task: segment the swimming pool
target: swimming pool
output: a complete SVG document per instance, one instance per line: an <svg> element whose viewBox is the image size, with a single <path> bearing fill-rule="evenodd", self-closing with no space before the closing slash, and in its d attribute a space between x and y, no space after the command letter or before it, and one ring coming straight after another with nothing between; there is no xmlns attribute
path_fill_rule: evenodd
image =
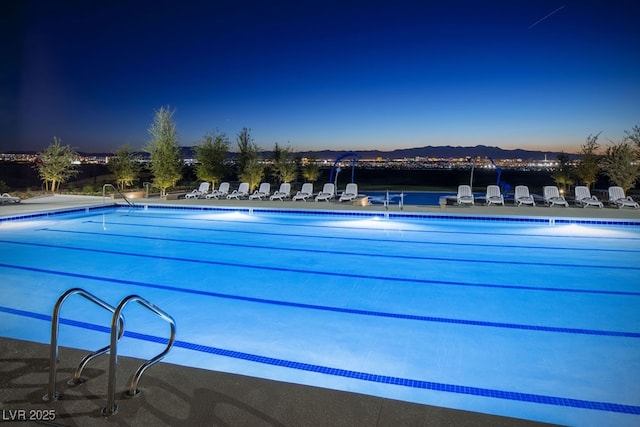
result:
<svg viewBox="0 0 640 427"><path fill-rule="evenodd" d="M383 205L386 199L390 205L398 205L402 199L405 205L427 205L437 206L439 203L440 197L449 197L455 199L456 195L455 193L447 192L414 192L410 191L406 192L392 191L387 192L379 191L364 191L359 194L368 196L370 204L379 205Z"/></svg>
<svg viewBox="0 0 640 427"><path fill-rule="evenodd" d="M637 425L640 418L640 226L636 221L604 225L591 221L539 218L480 218L454 219L450 216L389 213L286 211L261 209L187 208L93 208L73 213L0 222L1 283L0 332L2 336L48 343L49 317L56 298L68 288L80 287L113 304L134 292L156 304L177 319L177 344L164 361L185 365L368 394L421 403L570 425ZM62 310L61 345L94 350L108 342L109 314L80 299L66 303ZM166 337L166 324L134 306L126 312L128 334L121 342L119 354L149 358L164 348L158 339Z"/></svg>

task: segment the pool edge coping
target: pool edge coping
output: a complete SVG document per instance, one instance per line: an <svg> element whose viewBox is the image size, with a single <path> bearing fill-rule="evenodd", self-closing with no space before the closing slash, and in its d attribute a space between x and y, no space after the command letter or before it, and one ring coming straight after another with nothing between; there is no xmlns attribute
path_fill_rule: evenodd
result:
<svg viewBox="0 0 640 427"><path fill-rule="evenodd" d="M535 216L500 214L488 214L409 212L381 210L371 210L367 211L353 210L313 209L315 208L297 209L287 207L221 206L188 205L159 203L143 203L132 205L115 202L109 204L93 204L82 206L78 206L0 216L0 223L37 218L46 218L61 215L83 212L87 213L102 210L124 208L140 210L146 210L150 208L163 210L229 212L290 214L347 217L363 217L393 219L404 219L453 220L488 222L531 223L554 225L564 225L569 224L636 227L640 227L640 220L620 218L596 218L590 217L584 218L547 215Z"/></svg>

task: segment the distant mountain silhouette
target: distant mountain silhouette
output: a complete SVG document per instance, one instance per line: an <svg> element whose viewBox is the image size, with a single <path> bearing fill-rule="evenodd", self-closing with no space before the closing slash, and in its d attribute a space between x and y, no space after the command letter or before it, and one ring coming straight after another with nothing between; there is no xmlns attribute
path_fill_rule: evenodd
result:
<svg viewBox="0 0 640 427"><path fill-rule="evenodd" d="M519 149L507 150L496 147L481 145L468 147L458 146L428 146L402 149L398 149L390 151L368 150L361 150L356 152L363 158L373 158L394 159L424 157L447 158L484 157L490 157L496 159L512 159L535 160L542 160L546 157L549 160L554 160L562 152L546 151L539 151ZM309 156L313 155L318 158L334 159L344 152L339 151L323 150L321 151L312 151L298 152L297 155L304 156Z"/></svg>
<svg viewBox="0 0 640 427"><path fill-rule="evenodd" d="M490 157L496 160L505 159L542 160L546 158L553 161L563 152L553 151L540 151L520 149L508 150L493 146L478 145L474 146L446 146L429 146L400 149L390 151L372 150L361 150L355 151L364 159L372 159L376 158L389 159L397 159L422 157L449 158L483 157ZM348 151L328 150L318 150L316 151L300 151L293 153L299 157L315 157L319 159L334 159ZM183 158L195 158L195 147L180 147ZM110 156L114 153L79 153L86 156ZM265 149L262 153L263 158L271 158L272 152ZM148 153L138 152L141 157L148 157ZM572 153L564 153L572 157L577 157ZM235 157L236 153L231 151L230 156Z"/></svg>
<svg viewBox="0 0 640 427"><path fill-rule="evenodd" d="M496 160L505 159L542 160L546 158L553 161L563 152L526 150L522 149L507 150L492 146L479 145L475 146L428 146L387 151L375 150L361 150L355 151L364 159L373 159L377 158L388 159L395 159L423 157L447 158L486 157L490 157ZM316 151L300 151L293 153L299 157L315 157L319 159L334 159L349 151L327 150L318 150ZM195 158L195 147L182 147L182 154L184 158ZM265 158L270 158L273 152L264 150L261 154ZM236 153L232 151L231 158L235 157ZM564 153L574 157L572 153Z"/></svg>

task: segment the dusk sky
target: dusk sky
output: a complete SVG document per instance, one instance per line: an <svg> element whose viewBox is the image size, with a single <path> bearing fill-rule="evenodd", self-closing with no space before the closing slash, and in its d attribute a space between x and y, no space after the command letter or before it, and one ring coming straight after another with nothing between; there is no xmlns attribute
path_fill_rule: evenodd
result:
<svg viewBox="0 0 640 427"><path fill-rule="evenodd" d="M297 151L320 149L351 150L408 148L429 145L491 146L576 152L589 134L602 133L601 144L619 140L640 121L640 2L627 0L377 1L196 1L8 0L0 5L2 67L0 71L0 151L42 150L57 137L80 152L113 151L125 143L138 150L147 144L154 111L164 105L174 109L181 145L196 145L208 131L226 132L235 150L235 136L244 127L250 128L255 142L263 149L271 149L276 141Z"/></svg>

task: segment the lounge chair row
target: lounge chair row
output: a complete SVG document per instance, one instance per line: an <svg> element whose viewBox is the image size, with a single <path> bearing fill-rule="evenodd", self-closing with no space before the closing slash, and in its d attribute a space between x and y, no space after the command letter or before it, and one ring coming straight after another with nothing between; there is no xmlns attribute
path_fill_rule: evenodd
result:
<svg viewBox="0 0 640 427"><path fill-rule="evenodd" d="M20 203L22 198L18 197L12 196L8 193L3 193L0 197L0 204L13 203Z"/></svg>
<svg viewBox="0 0 640 427"><path fill-rule="evenodd" d="M313 183L304 183L301 189L291 196L291 183L282 183L277 191L272 194L270 192L271 188L270 183L261 183L258 189L249 194L249 184L245 182L241 183L238 188L230 192L230 184L227 182L222 182L217 190L209 192L210 184L207 182L202 182L197 190L195 189L185 195L186 199L195 198L218 199L222 198L231 199L237 199L262 200L268 198L271 200L278 200L282 201L289 198L294 201L301 200L305 201L314 196L313 187ZM315 201L329 201L336 197L335 185L332 183L325 183L321 192L315 194ZM349 183L339 197L339 202L348 201L352 201L358 197L358 186L354 183Z"/></svg>
<svg viewBox="0 0 640 427"><path fill-rule="evenodd" d="M611 186L608 191L610 204L619 208L628 207L639 209L640 205L629 196L625 197L624 190L618 186ZM585 186L575 186L575 201L576 205L584 207L591 206L603 208L603 203L596 197L590 194L589 188ZM550 206L559 206L568 207L569 205L566 199L560 193L556 186L545 186L543 189L543 197L545 205ZM536 206L535 200L529 192L528 187L523 185L517 185L514 191L514 205L518 206L525 205ZM488 185L485 198L487 206L494 204L497 205L504 205L504 198L498 185ZM471 187L467 185L460 185L458 188L457 201L458 205L474 205L475 201Z"/></svg>

